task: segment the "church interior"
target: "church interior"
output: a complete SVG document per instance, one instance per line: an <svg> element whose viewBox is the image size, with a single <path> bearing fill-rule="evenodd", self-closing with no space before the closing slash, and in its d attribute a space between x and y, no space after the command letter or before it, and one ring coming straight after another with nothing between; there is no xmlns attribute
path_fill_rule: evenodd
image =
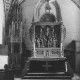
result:
<svg viewBox="0 0 80 80"><path fill-rule="evenodd" d="M46 80L80 80L80 0L0 0L0 24L0 80Z"/></svg>

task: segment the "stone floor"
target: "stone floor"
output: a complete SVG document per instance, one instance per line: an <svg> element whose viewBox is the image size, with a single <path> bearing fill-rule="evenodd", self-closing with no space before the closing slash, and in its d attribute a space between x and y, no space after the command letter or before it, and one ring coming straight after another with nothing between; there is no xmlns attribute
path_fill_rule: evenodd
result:
<svg viewBox="0 0 80 80"><path fill-rule="evenodd" d="M74 73L74 78L73 76L72 80L80 80L80 76L79 76L75 74ZM16 78L13 80L21 80L21 78Z"/></svg>

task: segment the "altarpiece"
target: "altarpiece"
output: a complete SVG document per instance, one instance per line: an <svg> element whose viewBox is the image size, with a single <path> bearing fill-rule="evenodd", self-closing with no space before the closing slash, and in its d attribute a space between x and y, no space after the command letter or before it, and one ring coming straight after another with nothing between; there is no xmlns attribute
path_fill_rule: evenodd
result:
<svg viewBox="0 0 80 80"><path fill-rule="evenodd" d="M39 3L38 3L33 16L32 23L30 30L29 29L30 38L32 42L33 49L32 50L32 55L28 60L28 62L27 62L24 70L22 71L26 74L23 75L26 75L26 78L35 79L35 78L40 79L45 78L49 79L50 78L54 78L56 74L56 78L61 79L59 78L64 76L65 80L68 79L70 79L70 76L66 76L68 75L66 74L68 70L66 59L66 57L64 57L64 48L63 43L65 36L65 31L66 31L64 26L62 20L60 9L60 7L57 1L57 0L52 1L50 0L40 0ZM52 9L54 7L56 12L56 16L54 13L53 15ZM42 11L40 10L44 9L43 13L41 13ZM53 7L51 5L52 3ZM27 66L28 65L30 66Z"/></svg>

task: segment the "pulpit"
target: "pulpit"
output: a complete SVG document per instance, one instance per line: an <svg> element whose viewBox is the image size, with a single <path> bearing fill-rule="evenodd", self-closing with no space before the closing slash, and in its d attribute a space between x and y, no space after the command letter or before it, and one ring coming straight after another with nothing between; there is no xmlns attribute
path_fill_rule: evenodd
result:
<svg viewBox="0 0 80 80"><path fill-rule="evenodd" d="M68 69L67 60L65 56L64 58L64 49L63 42L65 34L65 29L62 22L59 18L59 16L55 17L55 15L50 12L51 8L50 9L50 4L49 0L45 0L46 4L45 2L45 13L38 18L40 19L36 22L35 20L34 22L34 18L33 16L32 25L30 29L30 38L32 42L33 49L32 50L32 55L33 56L29 57L28 62L27 60L23 71L23 78L30 79L45 79L62 80L71 80L71 77L69 73L68 74ZM58 2L55 2L57 6L58 7L59 7L57 3ZM57 14L59 14L58 12Z"/></svg>

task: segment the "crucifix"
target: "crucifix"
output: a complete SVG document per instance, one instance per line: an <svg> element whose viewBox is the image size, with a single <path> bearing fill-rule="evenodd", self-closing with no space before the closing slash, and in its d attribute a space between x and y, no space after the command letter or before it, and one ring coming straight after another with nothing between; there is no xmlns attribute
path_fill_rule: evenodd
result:
<svg viewBox="0 0 80 80"><path fill-rule="evenodd" d="M48 68L53 66L51 65L50 64L49 66L48 61L46 61L46 65L43 65L41 66L46 68L46 71L48 71Z"/></svg>

